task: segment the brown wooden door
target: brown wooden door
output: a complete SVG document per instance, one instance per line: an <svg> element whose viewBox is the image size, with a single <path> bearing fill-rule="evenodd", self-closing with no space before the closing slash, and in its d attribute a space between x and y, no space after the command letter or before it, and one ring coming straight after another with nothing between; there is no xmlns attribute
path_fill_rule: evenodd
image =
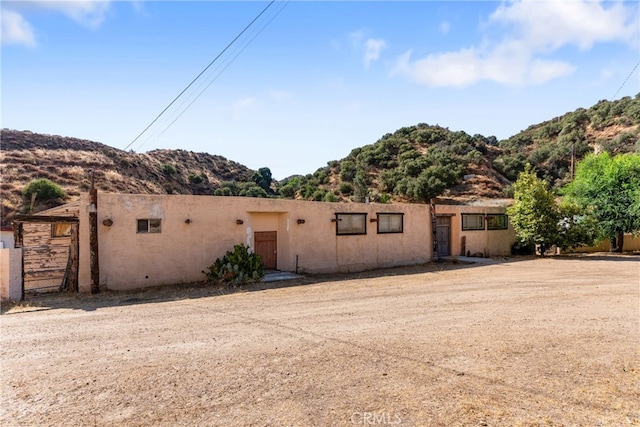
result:
<svg viewBox="0 0 640 427"><path fill-rule="evenodd" d="M263 263L266 269L274 270L277 269L277 231L270 231L266 232L254 232L255 248L255 252L262 256Z"/></svg>

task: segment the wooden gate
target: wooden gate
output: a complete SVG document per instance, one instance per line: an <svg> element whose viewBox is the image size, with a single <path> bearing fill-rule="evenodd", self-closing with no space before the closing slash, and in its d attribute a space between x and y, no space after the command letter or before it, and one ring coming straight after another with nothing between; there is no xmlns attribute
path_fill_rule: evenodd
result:
<svg viewBox="0 0 640 427"><path fill-rule="evenodd" d="M277 231L269 231L267 232L254 232L255 248L255 252L261 256L265 269L272 270L277 269Z"/></svg>
<svg viewBox="0 0 640 427"><path fill-rule="evenodd" d="M22 248L22 296L61 291L78 292L78 279L79 241L78 236L79 222L77 217L20 215L14 220L15 248Z"/></svg>

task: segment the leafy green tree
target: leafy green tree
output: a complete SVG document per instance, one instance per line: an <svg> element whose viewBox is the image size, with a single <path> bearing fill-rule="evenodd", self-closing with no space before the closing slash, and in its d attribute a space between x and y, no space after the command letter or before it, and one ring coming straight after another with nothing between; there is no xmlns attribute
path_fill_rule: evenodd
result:
<svg viewBox="0 0 640 427"><path fill-rule="evenodd" d="M526 245L537 245L540 255L544 255L545 251L558 242L559 230L559 223L561 216L553 194L548 188L547 183L537 177L530 164L526 164L524 171L520 173L518 178L514 185L514 204L507 209L507 214L519 240Z"/></svg>
<svg viewBox="0 0 640 427"><path fill-rule="evenodd" d="M260 187L267 193L272 193L271 186L272 180L272 173L268 167L264 167L259 169L256 173L254 173L252 177L252 181L256 183Z"/></svg>
<svg viewBox="0 0 640 427"><path fill-rule="evenodd" d="M356 172L356 165L354 161L347 159L340 162L340 177L342 181L348 182L352 182L355 176Z"/></svg>
<svg viewBox="0 0 640 427"><path fill-rule="evenodd" d="M354 189L352 198L354 202L364 203L369 191L366 173L363 166L359 166L355 175L353 182L353 189Z"/></svg>
<svg viewBox="0 0 640 427"><path fill-rule="evenodd" d="M280 196L286 198L294 199L298 190L300 189L301 183L301 178L303 177L297 176L292 176L294 177L286 178L278 183L277 184L277 190Z"/></svg>
<svg viewBox="0 0 640 427"><path fill-rule="evenodd" d="M590 212L596 219L600 230L599 238L609 238L611 242L611 251L621 252L624 244L624 233L640 234L640 155L628 153L611 157L608 153L604 152L598 155L588 155L578 164L574 180L565 190L565 195L571 200Z"/></svg>

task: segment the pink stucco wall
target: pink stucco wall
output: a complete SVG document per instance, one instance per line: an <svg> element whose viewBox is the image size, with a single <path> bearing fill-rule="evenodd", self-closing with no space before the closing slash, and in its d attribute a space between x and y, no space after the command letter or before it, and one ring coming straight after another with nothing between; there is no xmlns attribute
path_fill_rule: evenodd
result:
<svg viewBox="0 0 640 427"><path fill-rule="evenodd" d="M101 287L118 290L204 280L203 270L236 244L245 243L253 247L253 233L257 231L277 231L277 261L279 270L312 273L359 271L374 268L424 263L431 260L431 225L428 206L415 204L348 204L237 197L170 195L140 195L99 193L98 198L98 224L100 273ZM87 292L90 288L89 253L88 195L82 194L80 205L80 289ZM336 224L332 220L337 212L367 212L367 235L336 236ZM378 234L375 222L370 222L377 213L404 213L404 233ZM137 234L136 219L158 218L162 219L162 233ZM107 218L114 222L110 227L102 224ZM305 219L303 224L298 224L298 219Z"/></svg>
<svg viewBox="0 0 640 427"><path fill-rule="evenodd" d="M436 215L449 215L451 219L451 233L450 237L451 249L451 255L458 256L481 254L486 257L499 256L506 256L511 254L511 246L515 242L516 238L515 232L509 222L507 230L488 230L485 223L485 230L462 230L462 214L506 214L506 207L502 206L447 205L436 205ZM463 252L462 243L464 237L465 245L464 254Z"/></svg>

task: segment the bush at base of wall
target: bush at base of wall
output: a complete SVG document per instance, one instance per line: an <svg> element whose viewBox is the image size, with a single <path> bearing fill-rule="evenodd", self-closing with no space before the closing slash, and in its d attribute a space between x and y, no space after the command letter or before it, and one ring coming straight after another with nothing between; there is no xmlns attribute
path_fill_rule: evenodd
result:
<svg viewBox="0 0 640 427"><path fill-rule="evenodd" d="M206 282L222 283L226 285L235 287L250 283L259 281L264 275L264 268L261 255L251 252L249 247L243 244L234 245L234 250L226 253L224 257L216 259L216 261L203 272L206 276Z"/></svg>

